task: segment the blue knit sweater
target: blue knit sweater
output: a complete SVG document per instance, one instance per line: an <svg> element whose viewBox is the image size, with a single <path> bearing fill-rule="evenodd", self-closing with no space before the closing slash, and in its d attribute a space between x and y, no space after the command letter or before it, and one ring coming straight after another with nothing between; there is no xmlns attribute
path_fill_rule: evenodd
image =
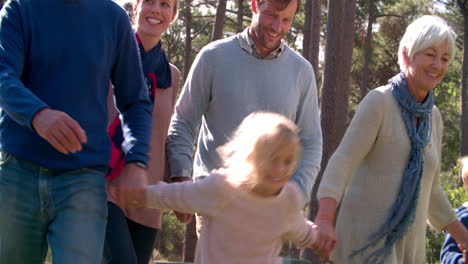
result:
<svg viewBox="0 0 468 264"><path fill-rule="evenodd" d="M453 237L448 233L446 233L446 238L444 243L441 249L441 254L440 256L441 264L463 264L463 255L459 248L458 249L457 243ZM466 203L460 207L456 210L457 216L462 223L468 228L468 214L467 203Z"/></svg>
<svg viewBox="0 0 468 264"><path fill-rule="evenodd" d="M122 115L127 128L125 132L126 141L124 147L127 161L138 161L147 162L151 127L151 103L145 93L144 82L137 47L128 17L123 9L111 0L8 0L0 13L0 149L23 159L51 169L65 170L89 167L107 167L110 150L110 143L107 133L107 105L106 101L110 79L114 86L117 106ZM31 126L34 115L40 110L47 107L65 112L78 122L86 132L88 140L81 152L65 155L58 152L45 140L38 135Z"/></svg>

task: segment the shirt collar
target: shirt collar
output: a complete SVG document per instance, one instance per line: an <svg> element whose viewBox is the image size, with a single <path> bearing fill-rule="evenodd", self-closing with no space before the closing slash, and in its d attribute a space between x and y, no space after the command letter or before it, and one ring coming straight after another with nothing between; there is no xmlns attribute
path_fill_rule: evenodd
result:
<svg viewBox="0 0 468 264"><path fill-rule="evenodd" d="M265 56L264 56L257 52L255 43L254 42L252 38L248 33L249 27L242 32L240 33L239 34L238 40L241 47L241 48L249 54L259 59L266 59L270 60L278 58L284 51L285 47L285 45L283 41L281 41L279 47L274 50Z"/></svg>

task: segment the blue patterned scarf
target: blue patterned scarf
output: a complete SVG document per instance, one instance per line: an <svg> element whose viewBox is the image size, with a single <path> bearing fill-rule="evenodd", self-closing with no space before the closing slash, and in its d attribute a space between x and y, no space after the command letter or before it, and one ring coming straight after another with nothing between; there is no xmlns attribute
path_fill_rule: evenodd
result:
<svg viewBox="0 0 468 264"><path fill-rule="evenodd" d="M139 49L143 72L145 79L147 91L149 97L154 104L154 99L156 95L156 88L162 89L166 89L172 87L172 78L170 66L163 49L161 41L158 42L156 46L151 49L150 51L146 52L144 48L141 40L135 32L136 39L139 46Z"/></svg>
<svg viewBox="0 0 468 264"><path fill-rule="evenodd" d="M364 253L365 250L376 247L377 243L384 240L383 247L374 249L372 253L367 256L365 263L383 263L386 256L388 256L395 242L404 236L409 227L411 226L414 220L419 197L420 183L423 172L423 150L429 142L432 127L431 118L432 109L434 104L434 97L432 89L423 103L418 103L408 90L406 80L404 73L400 73L389 80L393 96L399 103L403 120L411 143L411 149L406 169L405 169L397 198L389 210L387 218L384 224L373 234L369 238L368 244L352 253L351 257ZM417 118L417 126L415 126L414 118Z"/></svg>

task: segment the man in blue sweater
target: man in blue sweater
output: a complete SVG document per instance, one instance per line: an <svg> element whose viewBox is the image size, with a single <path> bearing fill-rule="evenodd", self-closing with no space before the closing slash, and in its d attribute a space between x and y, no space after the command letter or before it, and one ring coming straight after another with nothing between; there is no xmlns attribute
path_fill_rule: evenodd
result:
<svg viewBox="0 0 468 264"><path fill-rule="evenodd" d="M79 263L88 264L101 263L107 210L106 204L105 175L110 155L110 143L107 134L107 98L110 79L113 83L116 102L124 123L125 142L123 146L128 164L118 179L120 199L124 204L139 203L146 183L146 166L151 126L151 104L146 94L136 43L127 15L117 4L110 0L8 0L0 12L0 263L43 263L50 244L54 263Z"/></svg>

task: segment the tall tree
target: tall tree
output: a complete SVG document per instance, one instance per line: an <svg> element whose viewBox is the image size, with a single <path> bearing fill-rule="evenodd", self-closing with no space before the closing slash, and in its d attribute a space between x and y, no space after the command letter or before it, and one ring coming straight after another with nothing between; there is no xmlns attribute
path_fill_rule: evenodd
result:
<svg viewBox="0 0 468 264"><path fill-rule="evenodd" d="M376 4L376 0L369 0L368 5L368 13L367 28L365 41L364 52L364 61L361 73L360 96L361 101L367 93L368 89L369 71L369 66L371 58L372 52L371 46L373 26L376 18L375 14Z"/></svg>
<svg viewBox="0 0 468 264"><path fill-rule="evenodd" d="M460 155L464 156L468 155L468 0L457 0L458 7L463 16L464 20L464 40L463 57L462 72L461 97L460 95L461 101L461 134Z"/></svg>
<svg viewBox="0 0 468 264"><path fill-rule="evenodd" d="M183 72L184 80L186 80L191 66L192 60L191 58L192 54L192 0L185 0L184 12L185 28L185 40L184 61L184 65ZM186 229L184 241L184 252L183 261L188 262L192 262L194 261L197 238L195 224L195 220L190 224L186 225Z"/></svg>
<svg viewBox="0 0 468 264"><path fill-rule="evenodd" d="M214 25L211 38L211 41L214 41L223 38L223 29L225 18L227 0L219 0L217 5L215 18Z"/></svg>
<svg viewBox="0 0 468 264"><path fill-rule="evenodd" d="M318 74L319 56L320 41L321 23L321 0L305 0L305 18L303 34L303 55L311 64L314 70L315 75L317 79Z"/></svg>
<svg viewBox="0 0 468 264"><path fill-rule="evenodd" d="M338 101L337 110L337 117L335 121L336 123L338 141L340 141L346 131L348 120L349 93L351 88L351 70L353 53L354 43L355 22L356 8L356 0L345 0L345 9L343 31L342 61L342 64L340 68L340 73L341 85L339 85L339 89L337 101Z"/></svg>
<svg viewBox="0 0 468 264"><path fill-rule="evenodd" d="M244 16L244 0L237 0L237 5L238 9L237 18L236 31L237 33L242 32L244 28L243 24Z"/></svg>
<svg viewBox="0 0 468 264"><path fill-rule="evenodd" d="M122 5L122 6L127 13L127 14L129 17L130 21L133 21L133 6L132 2L127 2Z"/></svg>
<svg viewBox="0 0 468 264"><path fill-rule="evenodd" d="M183 72L184 80L186 80L192 61L191 59L192 45L192 33L191 35L192 27L192 15L191 11L192 1L194 0L185 0L184 12L185 28L185 42L184 59L184 63Z"/></svg>
<svg viewBox="0 0 468 264"><path fill-rule="evenodd" d="M321 107L321 122L323 137L323 152L321 164L321 168L314 185L309 206L309 218L314 219L317 213L318 205L316 196L318 188L322 178L323 172L329 158L336 148L339 142L336 123L340 99L338 100L341 82L341 76L339 76L343 62L341 61L342 57L342 47L344 36L344 18L345 0L329 0L327 9L328 16L327 20L326 33L325 59L322 88ZM318 263L318 257L310 249L306 249L304 253L304 258L311 260L315 263Z"/></svg>
<svg viewBox="0 0 468 264"><path fill-rule="evenodd" d="M186 262L193 262L195 257L195 251L198 238L197 234L196 233L196 223L194 218L191 223L186 225L185 235L184 240L184 250L183 261Z"/></svg>

